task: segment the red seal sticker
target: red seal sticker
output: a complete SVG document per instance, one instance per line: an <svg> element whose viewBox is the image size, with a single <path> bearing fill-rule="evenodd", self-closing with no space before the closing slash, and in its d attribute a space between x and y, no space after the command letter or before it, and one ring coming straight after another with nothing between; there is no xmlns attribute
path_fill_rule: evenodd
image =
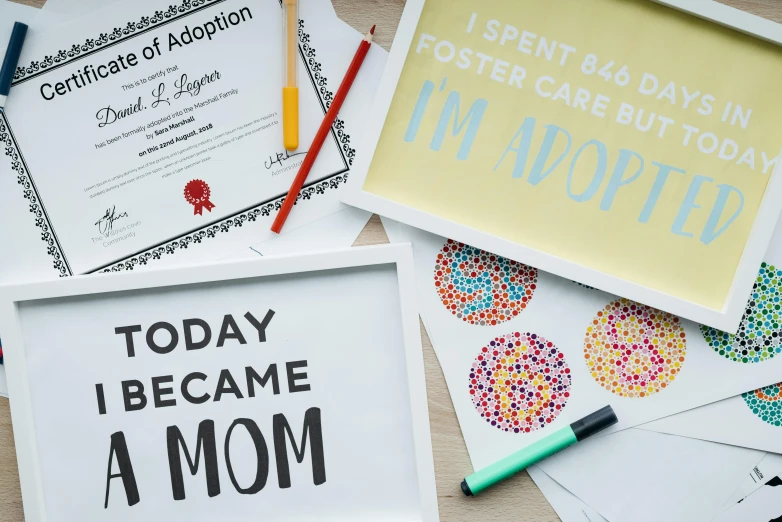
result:
<svg viewBox="0 0 782 522"><path fill-rule="evenodd" d="M204 181L196 179L188 182L184 190L184 196L187 201L194 206L194 215L201 215L204 208L210 212L216 206L209 200L210 194L210 188Z"/></svg>

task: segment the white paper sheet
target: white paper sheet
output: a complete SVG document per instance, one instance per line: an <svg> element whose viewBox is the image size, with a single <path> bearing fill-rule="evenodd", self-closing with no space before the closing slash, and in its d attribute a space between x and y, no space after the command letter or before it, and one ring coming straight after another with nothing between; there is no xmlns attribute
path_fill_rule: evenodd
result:
<svg viewBox="0 0 782 522"><path fill-rule="evenodd" d="M713 519L713 522L779 522L782 518L782 476L775 476L755 492Z"/></svg>
<svg viewBox="0 0 782 522"><path fill-rule="evenodd" d="M344 210L322 219L316 221L299 229L290 231L284 235L256 244L237 252L225 259L251 259L263 256L301 253L350 247L354 243L372 215L360 209L349 207Z"/></svg>
<svg viewBox="0 0 782 522"><path fill-rule="evenodd" d="M782 456L772 453L767 453L759 463L749 472L741 486L736 490L726 504L726 509L731 507L756 491L773 477L782 476Z"/></svg>
<svg viewBox="0 0 782 522"><path fill-rule="evenodd" d="M527 469L528 473L562 521L563 522L608 522L600 514L571 493L550 477L537 466L533 466Z"/></svg>
<svg viewBox="0 0 782 522"><path fill-rule="evenodd" d="M604 522L605 518L545 473L536 465L527 470L529 474L563 522ZM744 482L732 495L724 507L723 511L727 511L765 485L771 478L782 475L782 457L774 454L766 454L763 458L750 472L746 477ZM723 512L717 515L713 522L732 520L739 522L750 522L751 518L722 518L728 516L732 516L733 512L729 515ZM639 503L644 503L646 495L645 491L628 492ZM691 470L697 470L702 468L701 464L695 463L691 465ZM631 429L626 432L631 433L637 429ZM592 498L590 493L584 493L588 497ZM599 483L594 487L602 487ZM633 455L627 455L631 460Z"/></svg>
<svg viewBox="0 0 782 522"><path fill-rule="evenodd" d="M721 511L726 501L741 483L747 472L763 458L763 452L639 430L627 430L622 432L585 441L540 463L540 468L569 491L592 507L611 522L655 522L664 521L708 522Z"/></svg>
<svg viewBox="0 0 782 522"><path fill-rule="evenodd" d="M533 466L527 470L529 474L563 522L602 522L607 520L581 499L577 497L548 475L538 466ZM758 464L746 476L744 483L734 492L725 504L723 510L729 509L761 487L772 477L782 474L782 457L772 454L766 454ZM629 495L626 502L634 501L646 505L649 496L647 491L638 489L634 491L623 491L624 495ZM587 488L582 492L586 498L592 498L596 495L595 490L605 486L596 482L591 489ZM703 465L688 458L689 472L694 473L703 468ZM701 488L700 482L695 479L689 487ZM624 455L629 462L634 460L634 453ZM632 434L639 429L628 429L625 433ZM719 520L725 514L719 514L715 520ZM705 441L701 444L711 444Z"/></svg>
<svg viewBox="0 0 782 522"><path fill-rule="evenodd" d="M605 522L605 518L541 470L539 466L533 466L527 470L529 474L563 522ZM780 468L782 457L772 454L767 454L751 471L744 483L733 494L722 512L715 517L714 522L752 522L752 518L725 518L733 516L736 511L729 513L723 512L730 509L763 486L769 481L769 477L775 477L782 472ZM644 503L647 496L646 491L635 491L630 493L637 502ZM696 463L691 466L692 470L701 469L701 465ZM632 433L636 429L630 429L625 433ZM767 522L764 518L757 522ZM753 504L754 500L750 499L748 503ZM584 493L591 498L592 494ZM602 487L598 484L594 487Z"/></svg>
<svg viewBox="0 0 782 522"><path fill-rule="evenodd" d="M474 468L480 469L572 422L608 404L613 405L620 423L605 432L610 433L722 399L764 384L777 382L782 371L782 355L762 362L744 364L727 359L709 346L697 325L668 315L666 320L675 325L675 341L682 334L686 340L686 355L679 374L674 374L673 351L669 352L666 364L665 387L660 386L644 397L622 397L601 386L591 373L585 354L587 330L598 313L617 298L541 272L533 273L535 280L525 283L526 303L522 291L510 292L504 302L519 315L496 325L471 324L449 311L438 296L436 266L447 240L402 224L386 228L393 241L412 241L415 251L420 305L425 324L444 372ZM537 350L551 353L549 360L557 360L562 353L570 374L561 373L558 366L548 366L552 376L559 373L565 389L559 392L551 385L551 393L559 393L540 410L543 421L532 415L531 421L519 418L520 433L506 432L490 423L496 419L490 407L478 407L470 388L480 384L473 368L481 355L491 359L494 353L481 351L496 339L515 332L536 334L547 342ZM531 271L517 264L511 275L522 277ZM778 247L768 255L772 262L782 261ZM636 365L630 360L627 371L630 376L635 369L642 370L643 363ZM500 265L504 262L487 260L488 271ZM782 244L782 227L775 234L775 244ZM503 406L512 415L514 402L509 400ZM522 429L531 426L532 431L526 434ZM460 294L468 295L466 285ZM476 272L474 282L482 275Z"/></svg>
<svg viewBox="0 0 782 522"><path fill-rule="evenodd" d="M782 454L782 386L775 385L711 404L686 412L668 417L640 426L641 429L758 449Z"/></svg>

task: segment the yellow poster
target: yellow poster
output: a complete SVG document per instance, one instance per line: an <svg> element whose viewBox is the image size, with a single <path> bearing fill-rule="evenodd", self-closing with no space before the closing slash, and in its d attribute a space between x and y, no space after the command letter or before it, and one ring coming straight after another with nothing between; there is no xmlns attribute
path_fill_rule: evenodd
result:
<svg viewBox="0 0 782 522"><path fill-rule="evenodd" d="M364 191L478 230L713 309L722 309L782 144L782 102L782 50L776 46L646 0L427 0L364 186Z"/></svg>

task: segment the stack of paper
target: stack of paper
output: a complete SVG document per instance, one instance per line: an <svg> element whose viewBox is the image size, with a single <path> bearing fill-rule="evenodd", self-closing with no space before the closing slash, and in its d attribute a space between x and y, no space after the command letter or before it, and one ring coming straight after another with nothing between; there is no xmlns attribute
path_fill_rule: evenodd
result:
<svg viewBox="0 0 782 522"><path fill-rule="evenodd" d="M782 429L774 416L781 413L780 387L774 385L645 424L642 419L649 420L684 408L679 400L666 401L664 396L687 390L682 385L688 378L698 382L694 386L717 391L716 378L723 371L726 379L741 366L714 354L697 325L682 321L687 340L687 358L703 356L698 365L707 365L701 378L689 359L669 389L643 401L627 397L622 401L603 397L619 412L620 428L581 443L535 466L529 472L564 522L605 520L621 522L658 521L711 521L729 507L753 493L756 488L782 472L782 458L768 452L779 452ZM591 321L574 319L574 311L588 303L610 303L616 298L540 272L533 273L534 280L520 280L531 275L527 267L384 218L383 222L392 241L411 241L414 247L422 317L445 374L474 468L479 470L512 451L519 444L518 437L484 421L470 395L470 362L493 337L514 332L537 332L546 338L546 331L556 331L558 339L573 329L573 341L560 347L571 369L573 393L600 395L604 393L589 374L580 372L585 354L583 337ZM470 313L453 309L443 298L442 286L447 285L451 294L471 295L486 315L493 310L504 310L509 317L494 324L472 325ZM492 287L480 285L480 269L490 274L499 269L501 277L514 277L527 287L526 300L512 296L496 299L479 295ZM582 412L570 413L571 400L567 400L561 413L551 415L554 427L577 419ZM782 227L777 232L768 256L776 257L782 242ZM513 303L527 303L514 315ZM697 396L705 392L695 390L687 393ZM532 436L535 432L523 434L526 442ZM782 360L767 362L779 366Z"/></svg>

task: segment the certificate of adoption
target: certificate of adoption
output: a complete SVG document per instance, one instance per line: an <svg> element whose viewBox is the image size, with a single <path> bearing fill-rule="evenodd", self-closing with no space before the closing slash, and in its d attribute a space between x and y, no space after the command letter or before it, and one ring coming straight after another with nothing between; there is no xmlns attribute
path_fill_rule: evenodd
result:
<svg viewBox="0 0 782 522"><path fill-rule="evenodd" d="M280 77L282 73L280 7L279 0L187 0L172 6L153 0L130 2L46 34L32 33L17 70L6 114L0 121L0 138L6 149L0 170L12 169L21 188L13 196L27 199L46 250L60 276L130 268L208 242L215 248L214 238L275 213L307 151L287 152L282 147ZM332 97L324 72L323 56L316 57L304 4L299 31L303 79L300 95L301 142L309 144ZM318 160L299 203L311 207L331 199L338 211L336 190L345 184L353 153L343 120L338 121ZM317 20L317 2L304 2Z"/></svg>

